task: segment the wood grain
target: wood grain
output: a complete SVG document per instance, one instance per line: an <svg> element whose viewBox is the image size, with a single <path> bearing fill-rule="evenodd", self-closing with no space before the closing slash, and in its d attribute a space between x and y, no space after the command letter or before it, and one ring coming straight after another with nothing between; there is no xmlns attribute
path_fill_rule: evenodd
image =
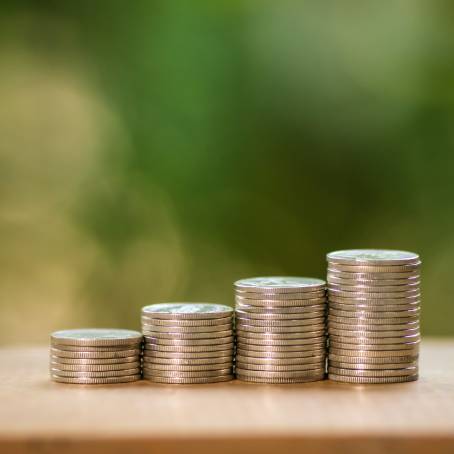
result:
<svg viewBox="0 0 454 454"><path fill-rule="evenodd" d="M416 453L454 453L454 340L423 340L421 360L421 377L418 382L392 385L347 385L327 381L297 385L254 385L238 381L208 385L159 385L144 381L132 384L87 386L59 384L50 381L48 375L48 348L0 348L0 453L60 452L73 453L115 452L204 453L275 453L281 450L326 453L336 450L337 454L363 452L382 453L392 450Z"/></svg>

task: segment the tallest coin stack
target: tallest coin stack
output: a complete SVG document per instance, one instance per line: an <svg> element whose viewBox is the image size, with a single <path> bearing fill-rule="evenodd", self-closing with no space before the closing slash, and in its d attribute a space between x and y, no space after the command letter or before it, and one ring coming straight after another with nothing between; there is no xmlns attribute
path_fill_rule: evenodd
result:
<svg viewBox="0 0 454 454"><path fill-rule="evenodd" d="M420 304L420 260L418 255L410 252L383 250L344 250L327 254L328 268L327 274L329 311L328 322L329 346L329 360L328 371L330 379L343 382L356 383L391 383L412 381L418 379L418 358L420 338L419 324Z"/></svg>

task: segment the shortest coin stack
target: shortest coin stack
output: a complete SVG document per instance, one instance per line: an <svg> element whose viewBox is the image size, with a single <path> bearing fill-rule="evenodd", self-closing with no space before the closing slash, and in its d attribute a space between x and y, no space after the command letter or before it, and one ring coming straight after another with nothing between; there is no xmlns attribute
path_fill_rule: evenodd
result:
<svg viewBox="0 0 454 454"><path fill-rule="evenodd" d="M352 383L396 383L413 381L418 378L418 356L420 340L419 320L420 306L420 260L418 255L410 252L387 250L346 250L328 253L328 284L329 318L328 326L329 340L329 354L328 373L331 380Z"/></svg>
<svg viewBox="0 0 454 454"><path fill-rule="evenodd" d="M326 302L325 291L325 281L319 279L299 277L260 277L235 281L237 351L236 362L236 375L239 380L258 383L280 384L300 383L321 380L325 377L326 334L325 317Z"/></svg>
<svg viewBox="0 0 454 454"><path fill-rule="evenodd" d="M51 336L50 357L50 373L52 380L57 382L77 384L107 384L131 382L141 379L141 367L142 333L135 331L120 329L73 329L54 332Z"/></svg>
<svg viewBox="0 0 454 454"><path fill-rule="evenodd" d="M165 303L147 306L142 308L142 329L145 339L143 362L143 372L144 378L154 382L172 384L200 384L230 381L233 377L233 351L234 347L233 328L233 311L231 307L217 304L199 303Z"/></svg>

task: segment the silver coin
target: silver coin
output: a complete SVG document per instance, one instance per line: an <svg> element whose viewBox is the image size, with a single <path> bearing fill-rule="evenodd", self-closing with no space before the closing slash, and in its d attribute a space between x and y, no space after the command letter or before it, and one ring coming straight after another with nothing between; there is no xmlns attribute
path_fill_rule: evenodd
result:
<svg viewBox="0 0 454 454"><path fill-rule="evenodd" d="M276 319L272 317L264 317L260 318L254 317L250 317L246 314L238 311L236 319L236 325L242 324L251 326L262 327L267 327L265 326L274 327L284 328L297 327L303 327L307 328L307 326L325 324L326 317L321 317L313 319Z"/></svg>
<svg viewBox="0 0 454 454"><path fill-rule="evenodd" d="M142 341L142 334L136 331L121 329L77 329L57 331L51 334L51 343L54 345L92 346L115 346L137 344Z"/></svg>
<svg viewBox="0 0 454 454"><path fill-rule="evenodd" d="M384 331L396 331L415 330L421 328L418 322L407 323L403 324L385 325L373 325L361 323L353 324L342 324L331 321L329 321L327 327L328 325L328 330L332 329L341 330L365 331L378 333Z"/></svg>
<svg viewBox="0 0 454 454"><path fill-rule="evenodd" d="M320 361L316 363L307 364L285 365L258 364L251 362L236 361L236 368L240 370L274 372L286 372L301 371L312 370L316 369L319 371L325 368L325 361Z"/></svg>
<svg viewBox="0 0 454 454"><path fill-rule="evenodd" d="M403 287L407 285L411 287L420 285L420 280L419 276L401 279L377 279L355 278L350 278L333 275L335 273L328 273L327 280L328 284L344 286L350 287L351 286L355 286L378 287Z"/></svg>
<svg viewBox="0 0 454 454"><path fill-rule="evenodd" d="M279 372L261 371L245 369L236 367L236 373L237 375L261 378L261 379L266 378L293 378L314 376L318 376L324 374L325 370L324 366L312 369L295 371L289 371L285 372L281 371Z"/></svg>
<svg viewBox="0 0 454 454"><path fill-rule="evenodd" d="M182 352L171 352L155 350L152 349L144 351L144 360L151 358L155 360L170 361L188 360L199 361L208 361L213 360L215 361L219 358L224 358L233 356L233 346L232 348L225 350L194 352L188 352L190 353Z"/></svg>
<svg viewBox="0 0 454 454"><path fill-rule="evenodd" d="M398 357L405 356L405 357L418 355L419 351L419 344L414 345L410 348L387 350L382 349L382 350L359 349L357 348L353 349L349 348L338 348L331 346L329 350L329 355L346 356L350 356L357 357L374 359L381 358L385 359Z"/></svg>
<svg viewBox="0 0 454 454"><path fill-rule="evenodd" d="M374 286L366 284L362 284L356 283L357 284L348 285L341 283L331 282L328 286L328 292L334 291L362 293L379 293L381 294L386 292L393 293L402 293L415 292L420 293L420 284L419 282L412 284L399 285L383 286L385 285L378 286L376 285Z"/></svg>
<svg viewBox="0 0 454 454"><path fill-rule="evenodd" d="M269 357L258 357L246 355L238 354L237 353L236 360L239 363L244 363L246 364L251 363L261 365L273 365L277 366L296 365L319 364L326 361L326 355L322 354L317 356L305 357L302 358L298 357L283 358Z"/></svg>
<svg viewBox="0 0 454 454"><path fill-rule="evenodd" d="M60 357L52 355L51 354L50 359L51 362L57 362L61 364L73 365L77 366L94 365L114 365L118 364L121 365L129 363L134 363L141 359L139 355L117 358L74 358Z"/></svg>
<svg viewBox="0 0 454 454"><path fill-rule="evenodd" d="M357 364L374 365L387 365L385 364L407 363L416 362L420 356L418 354L414 355L398 356L388 355L384 357L357 356L340 355L329 353L329 361L332 362Z"/></svg>
<svg viewBox="0 0 454 454"><path fill-rule="evenodd" d="M321 373L317 375L295 378L284 378L272 377L265 378L253 377L237 373L236 375L237 379L242 381L255 383L280 385L287 384L298 384L311 382L320 381L325 379L325 373Z"/></svg>
<svg viewBox="0 0 454 454"><path fill-rule="evenodd" d="M352 343L340 342L330 339L330 351L338 351L351 350L356 352L357 357L361 351L390 351L407 350L407 352L419 352L419 347L420 341L404 343L385 344L359 343L356 344ZM394 351L392 355L395 355Z"/></svg>
<svg viewBox="0 0 454 454"><path fill-rule="evenodd" d="M171 327L191 328L193 327L197 328L208 327L211 329L216 329L216 326L220 325L231 324L233 320L233 311L230 316L218 318L204 319L166 319L156 318L152 316L142 315L141 318L143 324L149 324L154 326Z"/></svg>
<svg viewBox="0 0 454 454"><path fill-rule="evenodd" d="M90 346L85 346L63 345L56 343L51 342L50 346L57 349L62 351L75 352L112 352L123 351L126 349L141 349L141 342L136 343L129 345L122 345L110 347L110 346L105 347L105 346L96 347Z"/></svg>
<svg viewBox="0 0 454 454"><path fill-rule="evenodd" d="M346 311L329 308L329 316L333 315L339 317L351 317L359 319L379 319L383 320L388 318L393 319L399 318L402 319L414 319L418 320L420 311L419 309L406 310L402 311L375 312L367 311Z"/></svg>
<svg viewBox="0 0 454 454"><path fill-rule="evenodd" d="M53 369L65 371L84 372L99 372L120 370L140 368L141 366L140 361L125 363L97 365L91 365L69 364L53 361L51 360L50 364L50 368Z"/></svg>
<svg viewBox="0 0 454 454"><path fill-rule="evenodd" d="M130 376L140 374L140 368L136 367L138 368L120 370L102 371L93 372L79 371L71 371L53 368L49 369L52 376L66 377L85 378L105 378L109 377Z"/></svg>
<svg viewBox="0 0 454 454"><path fill-rule="evenodd" d="M371 304L373 305L365 304L344 304L342 303L330 302L330 309L335 309L345 311L355 311L378 312L403 311L420 309L420 304L419 302L403 305L389 305Z"/></svg>
<svg viewBox="0 0 454 454"><path fill-rule="evenodd" d="M300 292L312 292L320 289L324 289L325 284L326 284L324 280L304 277L294 277L272 276L270 277L259 277L239 280L233 283L235 288L241 290L258 292L263 291L272 291L278 293L289 293L297 291Z"/></svg>
<svg viewBox="0 0 454 454"><path fill-rule="evenodd" d="M211 352L215 352L229 350L233 349L234 345L233 338L232 341L227 343L216 344L210 345L206 344L200 345L163 345L152 343L146 342L144 346L144 354L147 354L148 351L158 352L175 353L198 353L202 352L207 354Z"/></svg>
<svg viewBox="0 0 454 454"><path fill-rule="evenodd" d="M406 323L414 323L419 324L419 315L412 316L404 318L392 318L388 317L384 318L373 318L358 316L337 316L332 314L328 314L327 318L328 324L334 322L344 324L354 324L352 325L360 324L367 325L372 327L380 325L400 325ZM343 311L347 313L349 311Z"/></svg>
<svg viewBox="0 0 454 454"><path fill-rule="evenodd" d="M388 370L403 369L412 367L417 367L417 361L413 361L405 363L397 363L375 364L361 363L343 362L339 362L331 360L329 362L329 366L340 369L370 370Z"/></svg>
<svg viewBox="0 0 454 454"><path fill-rule="evenodd" d="M104 384L115 384L133 382L137 381L141 379L141 374L138 374L130 376L111 377L99 378L89 378L67 377L63 377L56 375L51 374L51 379L56 382L72 384L83 384L87 385Z"/></svg>
<svg viewBox="0 0 454 454"><path fill-rule="evenodd" d="M340 368L329 366L328 371L329 374L342 375L352 376L367 377L388 377L403 376L414 375L418 373L418 367L414 366L401 369L374 370L361 370Z"/></svg>
<svg viewBox="0 0 454 454"><path fill-rule="evenodd" d="M216 325L211 326L191 327L180 327L160 326L152 324L148 324L142 323L142 331L162 333L175 333L179 335L183 333L188 333L192 334L197 333L215 333L230 330L232 329L233 319L232 322L228 324Z"/></svg>
<svg viewBox="0 0 454 454"><path fill-rule="evenodd" d="M326 341L326 336L319 336L319 337L304 339L269 339L265 338L259 339L254 338L238 337L237 340L237 345L241 347L242 346L252 345L261 346L270 346L268 347L277 346L287 347L290 346L300 346L300 348L305 345L321 345Z"/></svg>
<svg viewBox="0 0 454 454"><path fill-rule="evenodd" d="M338 375L331 373L327 376L331 380L340 382L358 384L380 384L401 383L414 381L418 380L418 374L408 376L386 377L354 377L342 375Z"/></svg>
<svg viewBox="0 0 454 454"><path fill-rule="evenodd" d="M419 255L412 252L394 250L366 249L357 249L355 250L343 250L332 252L327 254L327 261L330 263L335 263L345 265L366 265L370 266L409 265L415 265L420 263Z"/></svg>
<svg viewBox="0 0 454 454"><path fill-rule="evenodd" d="M401 271L393 269L399 267L386 267L387 270L391 269L391 271L380 271L380 267L359 267L353 266L341 267L337 265L335 266L330 264L327 270L329 276L334 276L347 279L367 279L374 280L403 279L412 278L419 279L421 274L419 266L415 267L407 268Z"/></svg>
<svg viewBox="0 0 454 454"><path fill-rule="evenodd" d="M239 298L258 300L262 300L265 299L282 301L291 300L304 300L307 305L307 300L314 300L316 305L319 299L324 299L326 295L326 290L324 289L315 292L297 292L287 293L265 292L255 293L257 292L235 291L235 296ZM316 296L314 297L314 293Z"/></svg>
<svg viewBox="0 0 454 454"><path fill-rule="evenodd" d="M55 348L51 348L50 351L51 355L59 357L74 358L98 359L117 358L129 357L131 356L140 355L142 350L140 349L125 350L106 352L102 351L102 352L96 351L98 352L88 351L90 352L79 351L79 352L60 350Z"/></svg>
<svg viewBox="0 0 454 454"><path fill-rule="evenodd" d="M421 297L419 289L409 291L395 292L374 292L360 291L346 291L342 290L334 289L330 287L328 290L328 299L330 299L331 295L336 296L347 298L356 298L385 299L394 299L410 297Z"/></svg>
<svg viewBox="0 0 454 454"><path fill-rule="evenodd" d="M419 335L420 333L419 329L409 329L401 331L371 331L349 330L340 330L333 328L329 328L329 336L347 337L362 338L364 337L369 338L392 338L406 336Z"/></svg>
<svg viewBox="0 0 454 454"><path fill-rule="evenodd" d="M297 307L318 306L326 304L326 297L325 293L321 294L316 294L310 293L310 298L304 299L287 299L283 300L271 299L259 299L247 298L235 296L235 302L245 304L250 306L267 307L273 308L288 307Z"/></svg>
<svg viewBox="0 0 454 454"><path fill-rule="evenodd" d="M167 377L144 374L144 379L152 381L156 383L169 384L205 384L223 382L230 381L234 378L233 375L234 374L211 377L188 378L174 377Z"/></svg>
<svg viewBox="0 0 454 454"><path fill-rule="evenodd" d="M182 365L154 363L148 362L144 362L144 370L155 372L163 371L182 372L193 372L214 371L230 369L233 367L233 362L232 361L225 363L212 364L194 365Z"/></svg>
<svg viewBox="0 0 454 454"><path fill-rule="evenodd" d="M412 305L417 304L421 302L421 297L411 298L387 299L371 299L363 298L359 299L351 298L344 298L333 296L329 300L330 306L332 303L345 304L356 305L360 304L374 306L399 306Z"/></svg>
<svg viewBox="0 0 454 454"><path fill-rule="evenodd" d="M148 376L152 375L154 377L159 376L163 377L178 378L202 378L219 376L232 374L232 368L230 367L223 369L212 370L196 371L182 371L153 369L148 368L144 367L143 372L144 376Z"/></svg>
<svg viewBox="0 0 454 454"><path fill-rule="evenodd" d="M291 358L299 360L303 360L308 359L315 358L326 354L326 349L324 345L322 347L314 348L306 350L297 349L293 350L281 350L283 349L276 350L275 348L271 349L253 350L249 348L238 348L236 352L237 356L245 356L250 358L252 357L265 360L280 359L287 359Z"/></svg>
<svg viewBox="0 0 454 454"><path fill-rule="evenodd" d="M243 331L259 333L281 334L290 333L299 333L304 334L308 332L322 330L326 331L326 327L325 323L314 325L284 327L268 326L270 325L261 326L251 325L243 323L237 323L237 330L239 329Z"/></svg>
<svg viewBox="0 0 454 454"><path fill-rule="evenodd" d="M143 336L146 338L147 344L167 345L172 346L194 346L211 345L218 344L216 345L226 344L231 344L234 340L233 336L222 337L214 339L181 339L173 338L169 339L148 335Z"/></svg>
<svg viewBox="0 0 454 454"><path fill-rule="evenodd" d="M324 325L322 328L316 331L310 331L302 333L301 332L293 333L283 333L261 332L254 332L241 329L237 328L237 337L240 337L243 341L244 339L275 340L282 340L305 339L309 339L318 338L326 334L326 329Z"/></svg>
<svg viewBox="0 0 454 454"><path fill-rule="evenodd" d="M375 345L380 344L403 344L411 342L415 342L420 341L420 336L419 331L417 334L413 334L399 337L385 337L381 338L360 336L353 337L349 337L342 335L338 336L331 333L329 337L331 343L337 342L341 342L347 344Z"/></svg>
<svg viewBox="0 0 454 454"><path fill-rule="evenodd" d="M327 306L326 301L324 305L315 305L299 307L279 307L257 306L244 304L240 302L236 302L235 310L245 312L249 314L266 314L273 315L284 318L311 318L311 314L316 314L312 316L319 316L320 313L324 313Z"/></svg>
<svg viewBox="0 0 454 454"><path fill-rule="evenodd" d="M141 315L159 319L205 319L222 318L230 316L233 314L233 308L224 305L207 303L164 303L160 304L155 304L143 307Z"/></svg>
<svg viewBox="0 0 454 454"><path fill-rule="evenodd" d="M159 339L159 341L163 340L182 341L188 341L195 340L193 341L206 340L213 340L215 343L217 338L224 339L233 336L233 330L231 326L231 329L223 331L213 332L198 332L194 333L184 332L179 333L175 332L162 332L147 330L143 329L143 334L148 338Z"/></svg>
<svg viewBox="0 0 454 454"><path fill-rule="evenodd" d="M143 362L146 363L168 365L185 366L212 365L216 365L228 363L233 364L233 354L229 356L222 356L211 358L166 358L151 356L147 356L143 358Z"/></svg>

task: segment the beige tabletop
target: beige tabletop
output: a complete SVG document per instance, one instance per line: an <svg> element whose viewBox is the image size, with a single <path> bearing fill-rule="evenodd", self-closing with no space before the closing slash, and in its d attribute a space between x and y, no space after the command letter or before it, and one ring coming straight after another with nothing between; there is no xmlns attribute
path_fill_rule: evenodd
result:
<svg viewBox="0 0 454 454"><path fill-rule="evenodd" d="M255 452L268 453L300 451L321 453L390 452L394 447L402 452L422 453L454 452L454 340L426 340L422 344L420 380L412 383L388 385L349 385L326 381L297 385L255 385L237 381L207 385L159 385L144 381L130 384L86 386L52 383L48 375L48 348L0 348L0 452L63 452L109 452L210 453Z"/></svg>

